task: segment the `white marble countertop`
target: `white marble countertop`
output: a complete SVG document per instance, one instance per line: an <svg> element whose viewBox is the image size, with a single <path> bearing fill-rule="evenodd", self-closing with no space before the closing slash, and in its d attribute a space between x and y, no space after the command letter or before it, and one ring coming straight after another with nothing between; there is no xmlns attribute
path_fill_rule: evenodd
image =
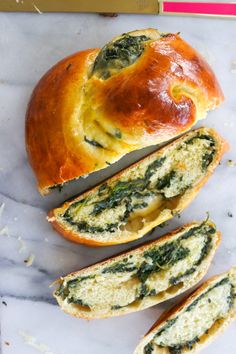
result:
<svg viewBox="0 0 236 354"><path fill-rule="evenodd" d="M217 110L210 113L207 119L202 124L216 128L231 144L231 150L225 156L214 174L195 200L179 219L173 219L165 230L158 228L152 234L152 238L193 219L202 220L208 211L222 233L223 240L207 276L226 270L236 262L236 166L229 167L227 161L231 159L236 162L236 68L232 65L236 58L236 22L232 20L202 19L130 15L121 15L116 18L104 18L97 15L41 14L0 14L0 188L0 296L1 346L2 354L36 354L40 352L47 354L128 354L132 353L141 336L145 333L164 309L175 301L124 317L90 322L80 319L72 318L62 313L52 298L49 284L59 276L80 268L131 246L129 245L106 248L92 249L70 243L56 234L45 220L47 210L75 193L79 192L128 163L134 156L124 159L113 167L86 180L78 181L64 188L62 193L56 192L47 197L40 197L36 189L34 177L27 161L24 143L24 118L27 102L34 85L43 73L53 64L63 57L80 49L101 46L115 35L138 28L155 27L164 31L175 32L180 31L182 36L203 54L213 67L216 72L226 97L225 103ZM236 343L235 338L236 322L204 352L210 354L236 354ZM24 261L30 257L35 256L32 266L28 267Z"/></svg>

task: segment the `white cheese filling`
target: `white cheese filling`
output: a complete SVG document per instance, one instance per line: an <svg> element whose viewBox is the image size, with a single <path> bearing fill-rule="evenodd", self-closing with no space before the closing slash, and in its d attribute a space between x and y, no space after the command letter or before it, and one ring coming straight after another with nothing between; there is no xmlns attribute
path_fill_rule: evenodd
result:
<svg viewBox="0 0 236 354"><path fill-rule="evenodd" d="M157 345L170 347L180 345L190 341L197 337L198 338L202 336L208 329L210 329L217 319L223 318L227 316L229 309L229 301L231 288L230 283L227 283L214 288L205 294L191 310L180 313L175 323L154 338L153 342Z"/></svg>

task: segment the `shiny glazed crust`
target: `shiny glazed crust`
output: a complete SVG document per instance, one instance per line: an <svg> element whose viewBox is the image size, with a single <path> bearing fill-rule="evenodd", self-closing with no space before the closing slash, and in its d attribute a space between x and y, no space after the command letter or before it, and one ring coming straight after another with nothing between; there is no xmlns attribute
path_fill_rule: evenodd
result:
<svg viewBox="0 0 236 354"><path fill-rule="evenodd" d="M57 231L64 237L74 242L88 245L89 246L108 246L117 244L130 242L143 236L148 232L155 227L172 218L174 213L178 213L185 209L191 202L208 179L221 160L223 154L228 150L229 146L227 142L221 138L215 130L208 128L204 128L208 132L214 137L217 143L217 153L216 153L213 161L208 169L204 178L193 188L186 191L180 198L174 210L168 210L167 212L160 215L153 221L147 223L146 227L142 229L142 235L135 232L129 233L126 238L123 237L122 239L114 237L108 241L98 240L89 238L82 234L73 230L63 223L57 217L57 215L63 213L71 203L84 198L89 194L94 192L99 189L100 185L104 183L104 182L73 199L64 203L63 205L50 211L48 215L48 220ZM150 155L161 155L164 151L183 139L201 130L202 128L200 128L188 133ZM130 166L107 180L108 183L119 179L123 172L140 164L144 160L148 158L148 156L143 159Z"/></svg>
<svg viewBox="0 0 236 354"><path fill-rule="evenodd" d="M205 118L207 111L219 106L223 99L223 95L214 73L203 58L177 34L169 34L161 37L159 32L153 29L132 32L136 35L150 35L154 39L147 42L143 53L134 63L105 80L91 74L94 62L100 50L95 48L79 52L61 61L48 71L39 82L33 92L28 107L26 118L26 145L29 159L36 176L40 193L47 194L51 187L107 167L107 162L112 163L131 151L166 141L188 130L200 119ZM88 134L93 134L95 140L104 141L105 148L90 146L84 139ZM118 128L121 134L121 139L116 139L109 133Z"/></svg>
<svg viewBox="0 0 236 354"><path fill-rule="evenodd" d="M195 285L204 277L208 270L215 253L220 244L221 240L221 232L217 230L215 245L212 249L208 256L208 260L202 268L201 272L199 272L198 276L192 279L183 280L184 286L180 288L177 287L174 292L169 293L165 292L162 299L158 301L153 297L142 300L137 308L126 307L116 310L112 310L107 314L102 314L97 316L91 312L86 313L80 310L78 306L76 311L71 311L70 306L67 306L60 297L56 295L56 290L53 294L62 310L66 313L75 317L87 319L94 319L107 318L117 316L126 315L126 314L146 309L159 303L163 302L180 294L189 289ZM193 223L186 224L179 228L163 236L154 241L150 241L145 243L140 246L137 246L127 251L122 252L114 256L108 258L102 261L80 270L72 273L55 281L55 285L61 284L64 278L69 279L83 274L85 270L90 272L98 266L102 267L106 266L107 268L111 262L115 260L118 262L120 260L125 256L133 255L144 251L150 247L148 246L157 245L160 243L171 241L172 238L180 232L183 232L191 227L201 224L196 222L191 222ZM214 225L213 223L209 222L210 225Z"/></svg>
<svg viewBox="0 0 236 354"><path fill-rule="evenodd" d="M177 315L182 309L190 304L202 293L208 288L208 286L224 276L229 273L236 275L236 265L232 269L227 272L212 277L205 282L189 295L184 298L181 302L163 313L160 317L143 338L136 349L134 354L143 354L143 348L149 341L154 333L166 322ZM197 342L192 350L184 349L181 353L194 353L198 352L208 345L218 336L223 333L226 329L236 318L236 311L233 311L231 315L226 318L222 323L216 326L213 334L208 334L204 335L204 341ZM154 354L162 354L162 350L157 350Z"/></svg>

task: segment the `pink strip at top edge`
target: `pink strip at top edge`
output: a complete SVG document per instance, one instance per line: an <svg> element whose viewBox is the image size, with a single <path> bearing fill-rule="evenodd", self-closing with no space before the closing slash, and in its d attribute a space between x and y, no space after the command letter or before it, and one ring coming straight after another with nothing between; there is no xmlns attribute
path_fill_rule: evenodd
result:
<svg viewBox="0 0 236 354"><path fill-rule="evenodd" d="M222 15L231 15L235 16L236 14L236 3L214 3L192 2L168 2L163 1L163 12L183 13L196 14Z"/></svg>

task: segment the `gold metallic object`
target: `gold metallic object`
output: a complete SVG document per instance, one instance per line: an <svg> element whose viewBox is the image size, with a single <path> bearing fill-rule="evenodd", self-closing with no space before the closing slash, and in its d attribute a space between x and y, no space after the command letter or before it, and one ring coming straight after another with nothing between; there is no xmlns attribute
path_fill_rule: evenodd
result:
<svg viewBox="0 0 236 354"><path fill-rule="evenodd" d="M159 6L158 5L158 0L34 0L36 1L28 0L0 0L0 11L13 12L81 12L113 13L128 13L157 14Z"/></svg>

